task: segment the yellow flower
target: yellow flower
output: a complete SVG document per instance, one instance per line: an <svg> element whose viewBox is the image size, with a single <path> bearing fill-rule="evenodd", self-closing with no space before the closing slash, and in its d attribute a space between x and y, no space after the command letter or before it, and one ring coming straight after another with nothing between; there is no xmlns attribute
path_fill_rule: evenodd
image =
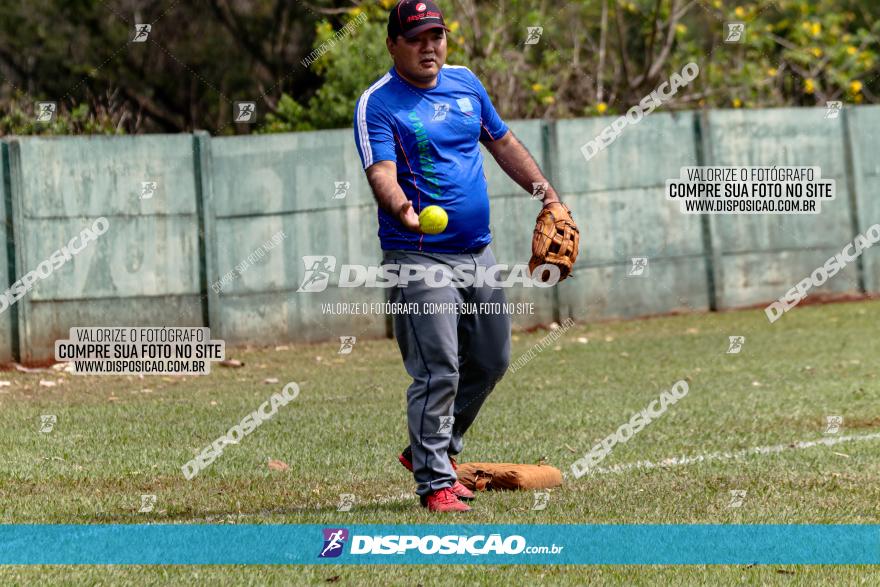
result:
<svg viewBox="0 0 880 587"><path fill-rule="evenodd" d="M605 102L601 102L597 104L596 109L599 114L604 114L607 110L607 105Z"/></svg>
<svg viewBox="0 0 880 587"><path fill-rule="evenodd" d="M849 42L852 39L852 35L848 34L844 34L841 38L841 41L847 43L845 42Z"/></svg>
<svg viewBox="0 0 880 587"><path fill-rule="evenodd" d="M811 52L814 56L818 58L822 56L823 53L821 49L817 47L813 47L812 49L811 47Z"/></svg>
<svg viewBox="0 0 880 587"><path fill-rule="evenodd" d="M543 88L543 85L539 83L536 83L531 86L532 91L536 93L540 92Z"/></svg>
<svg viewBox="0 0 880 587"><path fill-rule="evenodd" d="M862 103L863 99L863 95L861 94L856 94L854 97L854 102L857 103Z"/></svg>
<svg viewBox="0 0 880 587"><path fill-rule="evenodd" d="M460 36L455 38L456 43L462 45L460 44L464 44L464 37L462 36Z"/></svg>
<svg viewBox="0 0 880 587"><path fill-rule="evenodd" d="M381 4L384 9L389 10L394 6L396 5L397 1L398 0L381 0Z"/></svg>
<svg viewBox="0 0 880 587"><path fill-rule="evenodd" d="M820 35L821 33L821 23L815 22L817 23L812 23L810 27L812 36L816 37Z"/></svg>
<svg viewBox="0 0 880 587"><path fill-rule="evenodd" d="M459 21L455 20L450 23L449 26L450 31L454 33L455 32L459 29L460 25Z"/></svg>
<svg viewBox="0 0 880 587"><path fill-rule="evenodd" d="M849 87L850 91L855 94L857 94L862 91L863 86L862 82L857 80L850 82Z"/></svg>
<svg viewBox="0 0 880 587"><path fill-rule="evenodd" d="M768 76L776 76L778 72L779 71L775 68L769 68L767 71Z"/></svg>
<svg viewBox="0 0 880 587"><path fill-rule="evenodd" d="M739 108L742 106L742 102L739 98L735 98L732 102L734 108Z"/></svg>
<svg viewBox="0 0 880 587"><path fill-rule="evenodd" d="M555 99L553 95L548 95L543 98L542 101L544 104L551 105L555 103Z"/></svg>
<svg viewBox="0 0 880 587"><path fill-rule="evenodd" d="M849 55L855 55L857 52L858 51L856 47L851 45L849 46L848 46L846 50Z"/></svg>
<svg viewBox="0 0 880 587"><path fill-rule="evenodd" d="M676 30L678 34L683 34L687 32L687 28L685 24L678 23L676 26Z"/></svg>
<svg viewBox="0 0 880 587"><path fill-rule="evenodd" d="M742 6L737 6L735 9L735 15L739 18L743 18L745 15L745 10Z"/></svg>
<svg viewBox="0 0 880 587"><path fill-rule="evenodd" d="M720 9L722 5L722 4L721 0L713 0L713 5L716 9Z"/></svg>
<svg viewBox="0 0 880 587"><path fill-rule="evenodd" d="M815 84L813 79L811 78L807 78L804 83L804 91L809 94L810 94L814 93L815 89Z"/></svg>

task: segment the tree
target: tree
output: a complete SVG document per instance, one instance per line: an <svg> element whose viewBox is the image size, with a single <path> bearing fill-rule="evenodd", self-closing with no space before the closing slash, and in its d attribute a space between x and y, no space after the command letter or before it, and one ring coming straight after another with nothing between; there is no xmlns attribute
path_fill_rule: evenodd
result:
<svg viewBox="0 0 880 587"><path fill-rule="evenodd" d="M176 132L204 128L218 134L291 131L350 127L358 95L392 65L384 45L387 15L395 0L199 0L171 3L152 0L35 0L0 10L0 103L6 121L0 132ZM449 29L449 63L468 65L480 77L504 118L565 118L625 112L691 60L700 66L700 76L665 104L663 108L813 106L833 99L856 104L877 102L880 3L855 0L782 0L740 3L717 0L587 0L560 4L543 0L441 0ZM77 120L64 127L29 126L20 120L38 99L59 102L59 121L77 111ZM255 125L232 124L234 101L255 101L261 117ZM742 42L726 43L727 24L733 20L746 24ZM153 24L147 42L131 43L135 23Z"/></svg>
<svg viewBox="0 0 880 587"><path fill-rule="evenodd" d="M12 102L58 101L60 111L70 111L86 103L90 111L113 111L114 120L127 132L176 132L204 128L227 133L248 130L231 124L233 101L260 101L262 109L272 111L284 87L317 88L321 80L302 68L290 67L311 47L315 24L321 17L300 2L285 0L199 0L191 2L116 0L36 0L8 4L0 14L0 101L6 105ZM132 43L137 23L151 23L152 29L144 42ZM120 106L112 109L111 99Z"/></svg>

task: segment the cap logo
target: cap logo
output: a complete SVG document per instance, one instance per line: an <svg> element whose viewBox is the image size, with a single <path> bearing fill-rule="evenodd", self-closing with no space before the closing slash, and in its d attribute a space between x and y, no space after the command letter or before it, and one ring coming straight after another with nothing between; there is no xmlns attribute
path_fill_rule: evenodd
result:
<svg viewBox="0 0 880 587"><path fill-rule="evenodd" d="M418 3L416 6L416 11L421 12L425 11L427 7L426 7L425 3Z"/></svg>

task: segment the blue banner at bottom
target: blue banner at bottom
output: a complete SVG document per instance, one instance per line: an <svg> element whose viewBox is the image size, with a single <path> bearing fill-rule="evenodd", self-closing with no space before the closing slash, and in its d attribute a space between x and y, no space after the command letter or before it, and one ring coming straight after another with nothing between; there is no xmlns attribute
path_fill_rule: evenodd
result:
<svg viewBox="0 0 880 587"><path fill-rule="evenodd" d="M880 525L376 525L159 525L0 525L0 564L138 564L142 565L195 564L615 564L880 564Z"/></svg>

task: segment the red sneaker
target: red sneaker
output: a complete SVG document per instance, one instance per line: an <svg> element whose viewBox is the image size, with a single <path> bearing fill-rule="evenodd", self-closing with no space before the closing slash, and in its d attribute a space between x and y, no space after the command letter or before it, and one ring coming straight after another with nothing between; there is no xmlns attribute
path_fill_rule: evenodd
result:
<svg viewBox="0 0 880 587"><path fill-rule="evenodd" d="M472 510L469 506L459 500L457 495L453 492L451 488L442 488L426 496L422 496L420 501L423 507L427 507L428 511L439 512L466 512Z"/></svg>
<svg viewBox="0 0 880 587"><path fill-rule="evenodd" d="M456 495L460 500L469 501L474 499L475 497L474 493L472 492L460 482L456 481L454 485L450 488Z"/></svg>
<svg viewBox="0 0 880 587"><path fill-rule="evenodd" d="M412 452L411 447L407 446L404 450L398 457L399 462L405 467L408 471L413 472L412 458Z"/></svg>
<svg viewBox="0 0 880 587"><path fill-rule="evenodd" d="M457 480L451 489L459 499L467 501L473 500L476 495ZM410 447L407 447L398 457L399 462L408 470L411 472L413 471L412 462L412 451ZM455 458L451 456L449 456L450 463L454 471L457 470L457 464Z"/></svg>

